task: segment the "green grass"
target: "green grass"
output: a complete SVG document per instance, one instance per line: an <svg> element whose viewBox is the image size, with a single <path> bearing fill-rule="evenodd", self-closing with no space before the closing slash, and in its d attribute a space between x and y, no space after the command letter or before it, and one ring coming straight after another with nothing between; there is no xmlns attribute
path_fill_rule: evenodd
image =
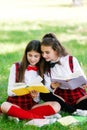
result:
<svg viewBox="0 0 87 130"><path fill-rule="evenodd" d="M55 19L50 21L48 16L48 20L42 20L38 18L39 19L33 20L27 20L12 22L14 21L6 22L7 21L0 22L0 104L4 101L5 101L7 97L7 93L8 79L10 68L13 63L17 61L20 61L22 57L24 49L28 42L33 39L41 39L44 34L50 32L54 32L57 36L61 43L63 44L70 54L77 57L87 77L87 22L87 18L85 22L79 21L78 22L76 18L75 17L74 22L71 18L67 20L68 19L62 20ZM44 127L40 128L33 126L24 126L25 121L22 121L19 123L18 124L13 121L11 121L6 117L8 116L1 116L0 114L0 130L8 130L6 129L13 130L58 130L87 130L87 123L85 123L77 125L70 127L65 127L59 124L60 123L55 123L50 125L42 126ZM64 9L68 7L63 5L63 7L60 2L59 6L58 4L58 3L54 5L57 7L60 7L60 5L64 8ZM63 116L67 115L67 113L62 113ZM76 13L77 13L79 9L78 8ZM52 7L52 5L48 7ZM59 2L57 0L55 1ZM44 5L42 6L47 6L45 5Z"/></svg>
<svg viewBox="0 0 87 130"><path fill-rule="evenodd" d="M35 39L41 39L44 34L50 31L56 33L56 34L62 43L71 54L77 57L87 76L87 66L86 68L87 62L87 43L86 45L87 37L87 33L85 30L87 24L83 24L77 25L78 24L72 25L64 25L64 27L61 23L59 27L58 25L58 21L54 23L56 24L55 25L51 24L51 22L50 21L46 22L47 23L41 21L39 22L30 22L26 21L24 22L12 24L4 23L4 26L10 28L6 31L5 29L1 30L0 31L0 64L1 62L0 71L0 90L1 88L0 95L0 103L1 103L6 100L7 96L7 87L8 77L11 65L15 62L18 61L20 61L23 54L24 49L26 45L30 40ZM70 130L86 130L87 128L87 127L86 123L79 125L71 127L64 127L59 124L60 123L55 123L51 125L48 126L48 125L41 127L43 128L39 128L32 126L24 126L24 121L21 122L17 124L13 121L10 121L7 117L1 116L0 117L0 126L1 130L7 130L7 126L9 129L10 130L17 130L15 129L22 130L32 129L37 130L43 129L41 130L54 130L58 129L60 130L64 129L65 130L69 129ZM81 27L81 31L78 30L79 26ZM27 28L27 30L24 30L24 28ZM2 24L2 22L0 25L1 28ZM36 27L34 31L34 29L35 25ZM19 26L20 24L20 28ZM16 30L15 28L16 26ZM18 30L17 28L18 26ZM65 113L64 114L65 116Z"/></svg>

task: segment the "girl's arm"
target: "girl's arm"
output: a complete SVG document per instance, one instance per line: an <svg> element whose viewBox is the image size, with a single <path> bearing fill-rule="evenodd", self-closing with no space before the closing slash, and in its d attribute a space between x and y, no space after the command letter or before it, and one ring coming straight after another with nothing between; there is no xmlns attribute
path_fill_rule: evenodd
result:
<svg viewBox="0 0 87 130"><path fill-rule="evenodd" d="M79 63L77 59L74 57L73 60L74 58L73 62L74 66L74 72L77 71L78 71L83 75L85 79L87 79L85 74L84 73L84 72ZM82 86L83 89L87 89L87 84L86 84Z"/></svg>
<svg viewBox="0 0 87 130"><path fill-rule="evenodd" d="M51 80L50 76L46 73L44 75L44 84L52 93L53 91L53 89L51 85Z"/></svg>
<svg viewBox="0 0 87 130"><path fill-rule="evenodd" d="M8 96L15 96L15 94L11 91L14 87L15 80L16 76L16 68L15 64L13 64L10 70L10 72L8 82L8 87L7 92Z"/></svg>
<svg viewBox="0 0 87 130"><path fill-rule="evenodd" d="M80 65L80 64L77 59L78 58L73 57L73 68L74 70L72 71L77 72L77 71L80 72L86 79L86 77L83 70Z"/></svg>

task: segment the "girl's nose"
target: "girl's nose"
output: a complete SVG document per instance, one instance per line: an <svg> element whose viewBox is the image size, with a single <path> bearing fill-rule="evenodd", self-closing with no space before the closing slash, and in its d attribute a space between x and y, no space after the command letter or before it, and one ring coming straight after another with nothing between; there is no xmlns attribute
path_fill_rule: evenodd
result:
<svg viewBox="0 0 87 130"><path fill-rule="evenodd" d="M42 55L45 59L46 58L46 54L45 53Z"/></svg>

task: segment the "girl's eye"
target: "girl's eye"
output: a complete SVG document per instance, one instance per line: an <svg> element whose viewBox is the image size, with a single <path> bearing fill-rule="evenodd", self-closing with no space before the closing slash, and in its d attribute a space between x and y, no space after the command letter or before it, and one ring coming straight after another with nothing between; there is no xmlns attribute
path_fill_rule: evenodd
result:
<svg viewBox="0 0 87 130"><path fill-rule="evenodd" d="M46 52L46 54L49 54L51 52Z"/></svg>
<svg viewBox="0 0 87 130"><path fill-rule="evenodd" d="M42 52L42 56L44 54L49 54L51 52L46 51L48 52Z"/></svg>
<svg viewBox="0 0 87 130"><path fill-rule="evenodd" d="M31 57L33 56L29 54L28 56Z"/></svg>
<svg viewBox="0 0 87 130"><path fill-rule="evenodd" d="M38 58L40 56L35 56L35 58Z"/></svg>

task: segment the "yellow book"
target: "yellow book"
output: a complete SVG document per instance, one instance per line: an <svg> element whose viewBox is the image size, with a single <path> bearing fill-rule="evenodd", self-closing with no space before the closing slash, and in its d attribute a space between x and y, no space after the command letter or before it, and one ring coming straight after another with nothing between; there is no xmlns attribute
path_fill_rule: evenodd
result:
<svg viewBox="0 0 87 130"><path fill-rule="evenodd" d="M13 91L17 96L21 96L29 93L30 91L35 90L38 92L45 93L49 93L50 91L41 83L36 84L32 84L28 86L26 84L22 83L17 83L13 86L16 86L12 89L12 93Z"/></svg>

